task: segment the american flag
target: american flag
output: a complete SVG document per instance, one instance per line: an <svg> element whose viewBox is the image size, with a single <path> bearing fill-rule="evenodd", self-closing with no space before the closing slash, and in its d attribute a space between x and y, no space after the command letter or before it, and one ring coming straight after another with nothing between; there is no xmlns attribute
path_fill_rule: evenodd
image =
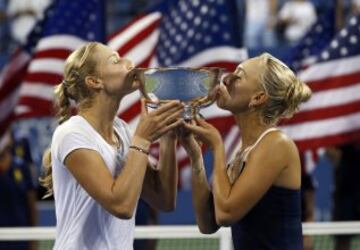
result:
<svg viewBox="0 0 360 250"><path fill-rule="evenodd" d="M335 25L335 4L326 8L321 12L319 14L316 21L310 28L306 34L290 49L291 53L288 53L282 60L294 70L297 71L310 65L314 63L316 59L316 57L322 50L326 48L335 35L336 28Z"/></svg>
<svg viewBox="0 0 360 250"><path fill-rule="evenodd" d="M42 21L37 24L33 32L28 39L28 44L34 44L31 48L31 60L22 81L19 95L20 97L15 110L15 114L17 118L23 118L49 116L54 114L53 107L53 99L54 85L61 83L65 59L69 54L87 41L105 41L106 36L105 32L104 9L104 3L100 0L82 0L78 1L64 0L57 0L47 10Z"/></svg>
<svg viewBox="0 0 360 250"><path fill-rule="evenodd" d="M166 1L160 7L161 11L153 11L139 17L110 37L108 44L122 56L130 59L139 67L177 66L196 67L212 66L223 67L230 71L234 70L238 63L247 58L247 51L240 46L242 42L239 25L237 18L236 3L232 0L181 0L177 1ZM238 131L230 114L219 109L214 105L201 111L204 116L221 131L225 139L228 152L234 147L239 135ZM140 110L139 93L135 93L123 99L120 109L120 117L133 126L137 123ZM185 151L179 146L177 154L180 171L180 186L185 189L190 187L189 179L190 169ZM158 146L152 148L152 155L158 156Z"/></svg>
<svg viewBox="0 0 360 250"><path fill-rule="evenodd" d="M317 57L329 44L335 35L336 29L335 14L336 10L335 9L336 5L335 1L329 1L327 6L320 11L316 21L299 41L293 46L291 48L284 58L282 58L285 63L296 72L298 72L310 66L316 62ZM303 170L310 174L314 169L318 160L322 156L325 151L323 147L319 148L313 148L300 151L300 155L302 159Z"/></svg>
<svg viewBox="0 0 360 250"><path fill-rule="evenodd" d="M53 115L53 87L62 80L64 61L67 56L76 48L87 41L91 40L106 41L103 1L99 0L85 1L55 0L46 10L43 18L39 20L27 39L26 44L17 50L10 60L8 65L0 72L0 138L13 122L21 118L48 117ZM42 120L35 122L27 119L22 123L16 123L15 125L25 124L27 126L16 127L17 136L26 137L32 145L33 160L41 167L41 154L50 141L49 136L50 132L43 129L53 127L52 122Z"/></svg>
<svg viewBox="0 0 360 250"><path fill-rule="evenodd" d="M300 150L323 147L340 144L360 139L360 35L359 14L350 18L345 26L318 56L315 63L303 71L299 72L298 76L304 81L308 83L313 92L311 100L300 107L300 112L290 120L284 123L282 127L296 142Z"/></svg>

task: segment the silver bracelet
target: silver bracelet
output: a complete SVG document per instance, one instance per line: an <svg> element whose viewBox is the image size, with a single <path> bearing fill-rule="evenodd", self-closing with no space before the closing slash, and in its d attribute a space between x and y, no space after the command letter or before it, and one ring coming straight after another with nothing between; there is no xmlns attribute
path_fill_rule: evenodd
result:
<svg viewBox="0 0 360 250"><path fill-rule="evenodd" d="M147 155L149 155L149 151L137 146L133 145L129 146L130 149L134 149L134 150L138 151Z"/></svg>

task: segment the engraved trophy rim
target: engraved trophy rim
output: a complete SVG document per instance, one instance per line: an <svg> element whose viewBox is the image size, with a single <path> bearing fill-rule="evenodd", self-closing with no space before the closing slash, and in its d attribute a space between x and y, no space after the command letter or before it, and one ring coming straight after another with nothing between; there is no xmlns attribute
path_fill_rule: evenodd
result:
<svg viewBox="0 0 360 250"><path fill-rule="evenodd" d="M201 70L208 71L219 71L217 72L216 73L216 77L212 80L216 83L212 86L215 86L220 83L221 79L221 75L225 72L226 68L216 67L185 67L175 66L172 66L168 67L159 67L141 68L137 68L136 67L135 72L136 70L135 79L140 81L140 87L139 89L141 93L145 99L150 102L153 102L149 96L148 95L144 88L144 83L145 81L146 80L142 79L142 75L145 71L156 70L166 71L175 70L180 70L201 71ZM159 100L159 103L164 103L173 100L177 100L175 99L169 99L167 100Z"/></svg>
<svg viewBox="0 0 360 250"><path fill-rule="evenodd" d="M145 89L145 71L164 71L181 70L199 72L203 71L209 73L209 74L213 73L215 75L211 79L210 88L206 91L208 92L206 96L196 97L190 101L185 101L185 114L185 118L192 119L193 115L199 112L200 108L209 106L215 102L215 98L210 97L209 95L211 91L216 85L220 83L221 77L225 71L225 69L220 67L182 67L173 66L169 67L162 67L140 68L136 69L137 73L135 75L140 84L139 89L142 95L145 99L148 107L155 108L162 104L166 103L172 100L181 100L179 99L159 99L155 100L149 96L148 92Z"/></svg>

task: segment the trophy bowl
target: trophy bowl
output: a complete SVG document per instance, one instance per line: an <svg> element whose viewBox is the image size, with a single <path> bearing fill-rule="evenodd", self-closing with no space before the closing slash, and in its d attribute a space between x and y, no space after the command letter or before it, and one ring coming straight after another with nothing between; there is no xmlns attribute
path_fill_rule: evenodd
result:
<svg viewBox="0 0 360 250"><path fill-rule="evenodd" d="M171 100L178 100L185 103L183 118L186 120L190 120L198 113L201 108L211 105L214 101L214 95L212 95L212 91L216 85L220 83L220 78L223 72L223 68L190 68L173 67L169 68L159 68L139 69L137 73L137 78L140 82L140 90L142 94L146 99L148 108L157 108L158 106Z"/></svg>

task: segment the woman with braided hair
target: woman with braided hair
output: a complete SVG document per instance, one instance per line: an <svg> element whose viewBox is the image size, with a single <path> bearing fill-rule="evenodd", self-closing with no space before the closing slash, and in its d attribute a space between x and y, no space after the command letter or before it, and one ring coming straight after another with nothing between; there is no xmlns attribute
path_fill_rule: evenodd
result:
<svg viewBox="0 0 360 250"><path fill-rule="evenodd" d="M238 150L228 166L225 161L225 155L224 144L218 131L211 125L198 116L193 123L185 124L185 128L210 147L213 153L213 180L211 190L207 180L200 148L193 135L183 136L180 141L189 155L192 165L192 184L193 200L198 226L203 233L213 233L221 226L231 226L233 239L234 249L261 249L298 250L302 249L301 208L300 200L301 170L298 151L293 141L275 126L281 117L289 117L297 110L300 103L309 99L311 95L310 89L294 75L292 71L280 61L268 54L264 54L258 57L252 58L240 64L235 71L224 78L224 84L219 85L216 90L217 105L221 108L230 111L233 115L241 133Z"/></svg>
<svg viewBox="0 0 360 250"><path fill-rule="evenodd" d="M175 155L176 135L170 131L183 122L180 118L184 106L175 100L148 114L143 100L142 109L139 122L133 136L130 135L128 125L116 116L123 97L137 89L139 83L133 80L133 62L121 57L107 46L97 43L88 43L75 51L66 59L63 82L57 86L55 93L59 108L59 125L54 132L51 144L51 149L44 154L44 165L47 170L41 180L43 185L47 187L49 192L54 194L57 224L57 233L54 249L103 249L133 249L134 213L140 196L155 208L166 211L174 209L176 196L177 180L177 169ZM149 146L160 137L160 155L158 168L151 168L148 162ZM76 103L77 115L71 115L70 99Z"/></svg>

